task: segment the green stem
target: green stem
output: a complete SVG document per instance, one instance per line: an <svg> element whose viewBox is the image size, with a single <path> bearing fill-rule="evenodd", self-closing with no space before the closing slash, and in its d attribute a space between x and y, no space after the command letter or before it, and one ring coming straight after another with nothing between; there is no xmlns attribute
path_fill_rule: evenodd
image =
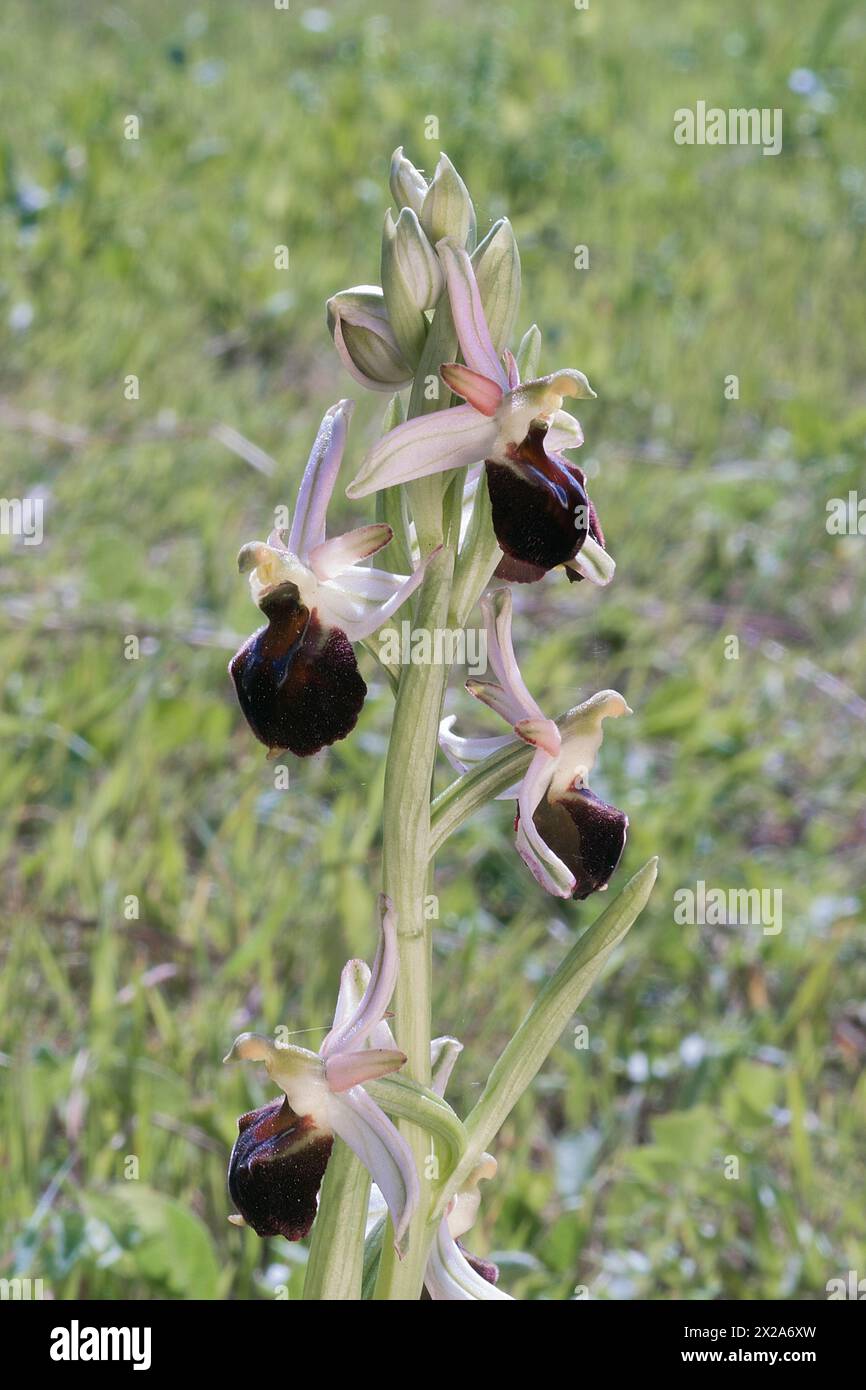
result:
<svg viewBox="0 0 866 1390"><path fill-rule="evenodd" d="M395 905L398 927L399 971L395 997L397 1043L408 1058L403 1075L426 1087L430 1080L431 996L431 927L425 911L428 877L431 790L441 709L448 675L447 664L410 664L403 667L395 707L385 774L383 861L383 887ZM428 1246L426 1218L431 1194L425 1176L431 1141L422 1126L403 1120L400 1126L414 1153L421 1183L420 1207L410 1227L402 1260L396 1258L390 1233L385 1239L376 1289L376 1299L415 1300L420 1296ZM447 626L454 552L444 548L430 563L420 593L414 627L431 631Z"/></svg>
<svg viewBox="0 0 866 1390"><path fill-rule="evenodd" d="M304 1301L356 1301L361 1299L364 1258L364 1238L371 1183L368 1171L350 1149L339 1139L335 1139L334 1149L327 1167L321 1193L319 1209L313 1232L303 1294Z"/></svg>
<svg viewBox="0 0 866 1390"><path fill-rule="evenodd" d="M486 478L483 472L476 491L465 540L456 565L452 596L451 619L455 626L464 627L474 607L490 581L502 556L493 528L491 508Z"/></svg>

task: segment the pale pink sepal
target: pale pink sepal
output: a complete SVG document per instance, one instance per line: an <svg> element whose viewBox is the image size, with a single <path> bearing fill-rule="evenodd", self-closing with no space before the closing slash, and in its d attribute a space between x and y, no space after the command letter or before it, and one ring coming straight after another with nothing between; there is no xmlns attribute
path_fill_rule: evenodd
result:
<svg viewBox="0 0 866 1390"><path fill-rule="evenodd" d="M498 431L495 422L465 403L447 410L414 417L400 424L380 439L367 456L357 476L345 490L349 498L360 498L387 486L392 486L451 469L456 469L483 461L495 447Z"/></svg>
<svg viewBox="0 0 866 1390"><path fill-rule="evenodd" d="M360 1086L339 1095L331 1095L329 1116L332 1129L353 1151L368 1170L385 1199L394 1226L395 1244L399 1247L418 1202L420 1189L413 1153L406 1141L382 1110Z"/></svg>
<svg viewBox="0 0 866 1390"><path fill-rule="evenodd" d="M492 754L499 751L513 742L512 735L474 737L466 738L453 732L453 726L456 721L456 715L445 716L440 723L439 736L439 744L455 771L462 774L472 769Z"/></svg>
<svg viewBox="0 0 866 1390"><path fill-rule="evenodd" d="M469 255L454 239L444 238L437 243L436 249L443 266L452 314L462 355L469 368L496 383L504 390L508 387L507 377L494 347L486 320L474 271Z"/></svg>
<svg viewBox="0 0 866 1390"><path fill-rule="evenodd" d="M392 576L401 581L389 599L373 608L364 616L355 620L345 619L338 624L352 642L362 641L378 629L406 600L422 582L427 565L440 553L442 547L438 547L427 555L412 575L406 577Z"/></svg>
<svg viewBox="0 0 866 1390"><path fill-rule="evenodd" d="M521 719L544 719L543 713L525 685L514 653L511 630L512 618L512 597L510 588L502 588L483 599L481 603L488 639L488 658L501 686L510 699L514 713L510 720L513 725Z"/></svg>
<svg viewBox="0 0 866 1390"><path fill-rule="evenodd" d="M313 548L324 540L326 513L338 474L345 446L349 421L355 405L351 400L343 399L327 411L321 423L302 478L288 541L288 549L303 560Z"/></svg>
<svg viewBox="0 0 866 1390"><path fill-rule="evenodd" d="M363 995L352 1012L338 1021L335 1014L335 1025L325 1038L320 1049L320 1055L327 1061L340 1052L360 1050L372 1031L384 1017L396 983L398 965L396 923L396 914L390 899L381 893L378 902L380 933L376 954L368 983ZM338 996L338 1013L342 1011Z"/></svg>
<svg viewBox="0 0 866 1390"><path fill-rule="evenodd" d="M550 784L557 761L540 748L535 754L521 786L518 801L519 819L516 838L516 848L542 888L553 896L570 897L575 887L575 877L541 837L534 824L534 815Z"/></svg>

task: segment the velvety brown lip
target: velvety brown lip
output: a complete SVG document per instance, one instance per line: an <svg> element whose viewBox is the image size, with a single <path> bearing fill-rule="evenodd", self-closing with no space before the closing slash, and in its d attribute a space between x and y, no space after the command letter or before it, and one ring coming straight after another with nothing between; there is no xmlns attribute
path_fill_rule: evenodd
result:
<svg viewBox="0 0 866 1390"><path fill-rule="evenodd" d="M618 866L625 845L628 826L628 815L603 801L587 787L566 792L554 801L543 798L533 817L536 828L545 842L568 868L575 878L574 898L581 899L606 886Z"/></svg>
<svg viewBox="0 0 866 1390"><path fill-rule="evenodd" d="M317 1197L333 1144L333 1136L318 1129L309 1117L298 1117L284 1098L240 1117L238 1124L239 1132L230 1158L228 1176L229 1193L239 1213L260 1237L281 1235L291 1242L302 1239L311 1229L317 1210Z"/></svg>
<svg viewBox="0 0 866 1390"><path fill-rule="evenodd" d="M234 656L229 667L241 708L255 736L271 750L287 750L300 757L308 756L346 736L354 728L368 689L359 673L353 647L341 629L322 626L317 613L301 604L295 585L285 583L262 598L260 605L269 623L252 635Z"/></svg>
<svg viewBox="0 0 866 1390"><path fill-rule="evenodd" d="M487 459L485 465L495 535L506 559L515 562L510 567L506 562L502 576L521 582L530 582L548 570L573 558L581 548L588 533L588 526L579 523L591 516L583 472L558 455L548 453L543 446L548 427L541 422L532 424L524 441L508 448L508 463Z"/></svg>

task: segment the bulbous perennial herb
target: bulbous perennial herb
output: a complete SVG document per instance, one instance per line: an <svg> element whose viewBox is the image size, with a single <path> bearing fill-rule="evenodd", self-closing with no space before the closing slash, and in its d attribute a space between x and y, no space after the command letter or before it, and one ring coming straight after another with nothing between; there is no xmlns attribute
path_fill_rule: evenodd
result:
<svg viewBox="0 0 866 1390"><path fill-rule="evenodd" d="M476 246L476 213L466 185L444 154L429 182L398 149L393 157L381 252L381 286L364 284L333 294L326 319L341 363L358 386L392 394L382 434L344 487L352 500L376 495L375 517L342 535L328 537L327 513L346 452L352 401L341 400L326 412L303 475L290 527L243 546L238 561L264 620L229 665L242 714L268 753L307 757L352 733L368 693L354 648L363 642L386 669L395 698L385 773L378 947L372 968L354 959L342 971L332 1028L317 1053L252 1032L237 1038L226 1060L260 1061L280 1095L240 1119L227 1177L236 1223L295 1242L313 1231L304 1294L309 1299L507 1300L495 1266L470 1254L461 1240L477 1218L481 1182L494 1180L496 1133L539 1070L590 986L647 901L657 872L655 859L642 868L569 951L498 1060L473 1111L461 1119L445 1099L446 1084L462 1048L456 1038L432 1036L430 922L423 912L429 873L439 847L470 816L493 799L515 801L514 845L541 890L578 900L609 887L626 845L628 815L603 801L588 785L602 742L604 721L631 713L621 693L605 690L552 720L524 683L512 644L513 585L543 582L552 570L600 586L612 582L615 567L582 469L568 455L584 441L580 424L563 404L595 396L584 373L569 366L538 375L541 335L535 324L512 346L521 282L519 254L510 223L501 218ZM370 639L397 613L418 633L463 628L479 603L486 637L487 673L467 681L466 689L509 727L489 736L460 736L446 713L448 661L391 664ZM457 774L444 792L430 801L438 751ZM388 546L404 572L376 568L375 557Z"/></svg>

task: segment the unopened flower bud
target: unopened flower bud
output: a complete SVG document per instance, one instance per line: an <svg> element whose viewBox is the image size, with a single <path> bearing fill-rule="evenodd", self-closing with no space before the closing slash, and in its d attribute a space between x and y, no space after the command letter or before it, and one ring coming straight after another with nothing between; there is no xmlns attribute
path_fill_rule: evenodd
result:
<svg viewBox="0 0 866 1390"><path fill-rule="evenodd" d="M394 392L406 386L412 380L412 370L402 354L389 318L382 289L376 286L358 286L338 293L327 301L327 321L335 346L344 365L353 378L368 389Z"/></svg>
<svg viewBox="0 0 866 1390"><path fill-rule="evenodd" d="M417 369L425 345L428 326L423 310L435 305L443 289L444 281L438 258L430 245L413 209L404 208L395 224L390 208L386 214L382 239L381 278L390 323L400 351L413 370Z"/></svg>
<svg viewBox="0 0 866 1390"><path fill-rule="evenodd" d="M542 336L537 324L532 324L523 336L515 355L520 380L525 381L537 378L539 371L539 364L542 341Z"/></svg>
<svg viewBox="0 0 866 1390"><path fill-rule="evenodd" d="M519 305L521 289L521 272L519 252L513 230L508 219L502 218L494 225L472 255L472 260L482 304L495 350L501 354L510 344Z"/></svg>
<svg viewBox="0 0 866 1390"><path fill-rule="evenodd" d="M434 308L444 288L444 278L439 260L422 227L415 212L410 208L404 208L395 222L389 209L386 215L383 237L383 266L386 257L398 269L410 292L416 309L422 311ZM383 287L387 301L389 297L389 289L383 274Z"/></svg>
<svg viewBox="0 0 866 1390"><path fill-rule="evenodd" d="M419 216L422 225L430 241L434 245L444 237L451 236L461 245L471 250L475 244L476 220L473 204L465 184L446 154L441 154L433 178L426 192Z"/></svg>
<svg viewBox="0 0 866 1390"><path fill-rule="evenodd" d="M427 188L427 181L416 167L404 156L402 147L398 147L392 156L390 171L390 190L398 208L411 208L416 214L420 214Z"/></svg>

